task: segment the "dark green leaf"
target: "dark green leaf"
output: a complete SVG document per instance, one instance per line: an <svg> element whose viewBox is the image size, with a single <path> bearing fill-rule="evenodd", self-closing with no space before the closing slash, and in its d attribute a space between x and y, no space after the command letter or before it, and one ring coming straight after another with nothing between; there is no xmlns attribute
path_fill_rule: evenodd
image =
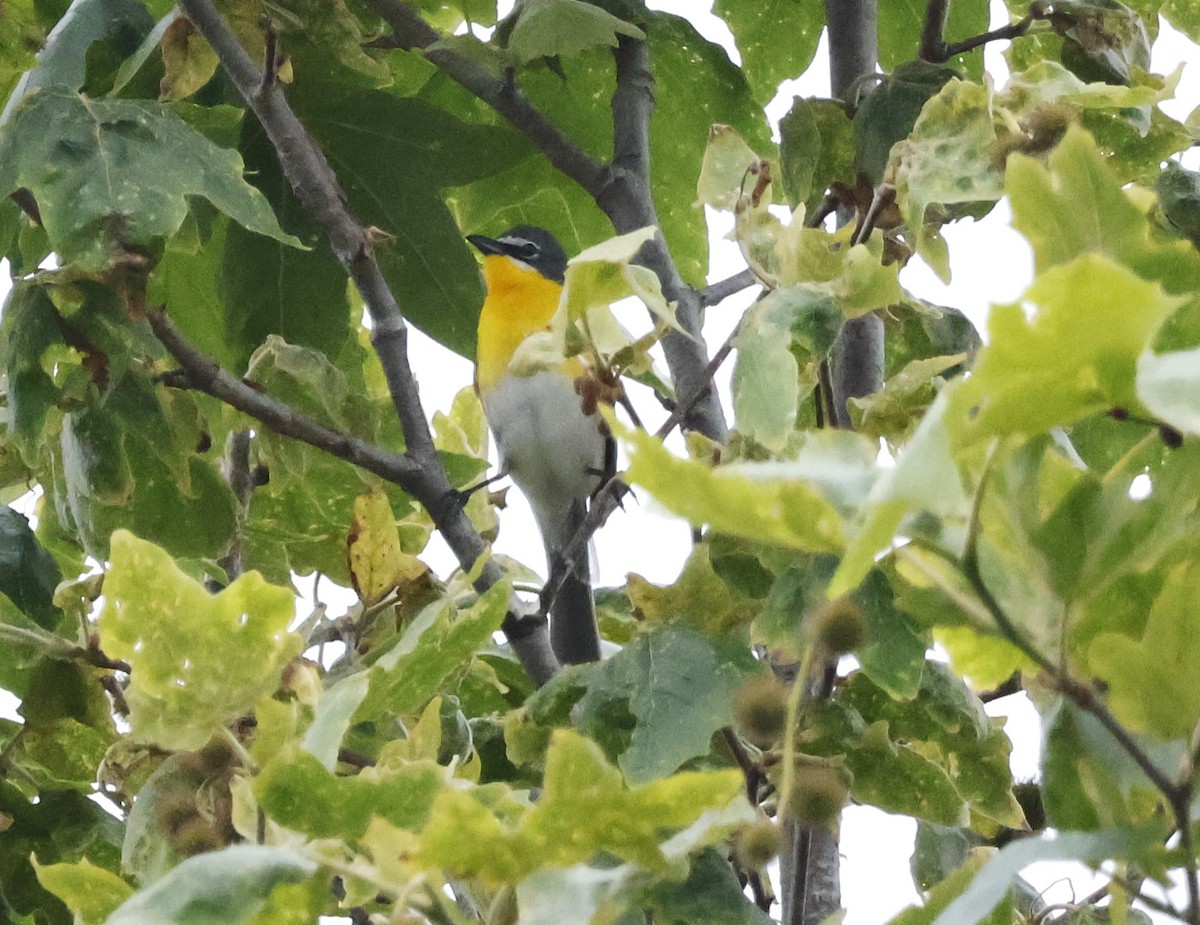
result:
<svg viewBox="0 0 1200 925"><path fill-rule="evenodd" d="M946 83L958 75L953 69L920 61L910 61L896 67L864 100L854 115L853 133L857 167L867 174L873 184L880 183L893 145L909 135L925 103L939 92Z"/></svg>
<svg viewBox="0 0 1200 925"><path fill-rule="evenodd" d="M0 592L6 595L24 614L44 628L51 629L57 624L59 612L53 603L54 591L62 577L57 565L35 537L25 517L7 506L0 509Z"/></svg>
<svg viewBox="0 0 1200 925"><path fill-rule="evenodd" d="M716 850L709 848L701 852L693 859L687 878L681 882L660 881L645 891L639 903L650 907L664 921L689 923L689 925L769 925L773 920L746 896L729 862Z"/></svg>
<svg viewBox="0 0 1200 925"><path fill-rule="evenodd" d="M964 864L971 849L982 844L982 839L968 829L942 826L918 819L914 849L910 864L914 880L920 890L927 892Z"/></svg>
<svg viewBox="0 0 1200 925"><path fill-rule="evenodd" d="M619 755L618 763L630 782L644 782L669 775L691 758L708 754L713 733L732 721L731 695L745 676L758 667L739 633L707 639L685 624L674 623L640 636L611 659L607 659L578 707L581 722L601 741L614 739L614 730L604 728L631 715L636 721L627 748Z"/></svg>
<svg viewBox="0 0 1200 925"><path fill-rule="evenodd" d="M3 354L7 363L7 395L10 431L21 441L30 441L40 436L47 413L57 398L59 390L43 366L43 357L50 347L62 341L57 312L44 287L31 284L18 284L11 289L3 310L0 328L5 341Z"/></svg>
<svg viewBox="0 0 1200 925"><path fill-rule="evenodd" d="M189 196L203 197L247 228L292 246L300 243L280 230L266 200L244 181L240 156L216 147L163 106L145 101L86 98L60 87L48 87L27 98L5 125L0 140L0 190L7 194L20 187L29 188L37 200L49 239L62 260L96 271L120 260L127 250L148 248L176 233L187 215Z"/></svg>
<svg viewBox="0 0 1200 925"><path fill-rule="evenodd" d="M855 183L853 124L844 104L838 101L795 97L791 108L780 122L780 156L783 188L792 207L804 202L809 213L818 207L831 183L837 180L852 187Z"/></svg>
<svg viewBox="0 0 1200 925"><path fill-rule="evenodd" d="M1200 248L1200 172L1184 169L1173 161L1169 161L1156 182L1156 189L1164 215L1179 232Z"/></svg>

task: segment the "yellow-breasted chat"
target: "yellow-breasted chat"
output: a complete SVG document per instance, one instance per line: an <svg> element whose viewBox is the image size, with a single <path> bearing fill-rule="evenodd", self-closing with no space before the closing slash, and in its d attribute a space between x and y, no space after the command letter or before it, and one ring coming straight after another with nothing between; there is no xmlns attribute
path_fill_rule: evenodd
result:
<svg viewBox="0 0 1200 925"><path fill-rule="evenodd" d="M558 306L567 263L566 253L553 235L541 228L519 225L497 239L473 234L466 239L484 254L483 270L487 291L478 326L476 387L498 449L501 471L509 475L528 500L543 539L549 568L553 570L556 557L571 540L586 515L587 503L613 465L613 444L603 420L577 390L577 382L587 369L580 357L547 358L543 363L512 365L512 359L526 339L547 330ZM554 598L550 614L552 647L561 663L577 663L598 660L600 655L587 555L581 555Z"/></svg>

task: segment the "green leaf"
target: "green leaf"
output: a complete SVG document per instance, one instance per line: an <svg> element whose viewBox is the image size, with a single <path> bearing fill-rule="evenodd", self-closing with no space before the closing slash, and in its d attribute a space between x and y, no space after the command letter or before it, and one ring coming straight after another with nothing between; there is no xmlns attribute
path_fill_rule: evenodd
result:
<svg viewBox="0 0 1200 925"><path fill-rule="evenodd" d="M596 683L577 705L584 723L599 722L606 706L616 697L627 700L636 722L628 749L619 756L618 763L629 783L637 784L668 776L691 758L709 753L713 733L732 722L732 695L747 675L760 669L739 633L707 638L684 624L676 623L640 636L603 664Z"/></svg>
<svg viewBox="0 0 1200 925"><path fill-rule="evenodd" d="M4 18L0 20L0 98L9 100L15 86L25 72L31 70L35 64L34 52L43 47L49 26L38 17L33 0L22 0L6 5ZM26 85L33 78L25 78ZM130 2L130 7L138 5Z"/></svg>
<svg viewBox="0 0 1200 925"><path fill-rule="evenodd" d="M286 631L293 614L293 591L268 585L256 572L248 572L215 596L183 573L165 551L120 530L112 538L111 565L105 579L105 603L99 623L103 648L110 657L127 659L133 668L133 680L127 693L132 731L137 739L172 749L198 748L226 723L250 710L259 697L274 692L285 664L301 650L300 639Z"/></svg>
<svg viewBox="0 0 1200 925"><path fill-rule="evenodd" d="M36 66L23 76L7 101L0 124L7 124L14 111L30 95L50 87L78 90L88 85L89 90L105 92L119 61L136 49L142 37L151 30L155 22L144 5L133 0L80 0L71 5L58 21L53 31L53 37L38 54ZM32 31L31 39L50 38Z"/></svg>
<svg viewBox="0 0 1200 925"><path fill-rule="evenodd" d="M766 154L773 146L762 108L755 103L745 73L730 61L723 47L703 38L686 19L657 12L646 25L657 103L650 124L651 160L650 183L663 232L682 277L692 285L702 285L708 265L708 237L693 208L695 181L699 175L708 128L714 124L727 124L737 130L753 150ZM601 101L607 111L610 85L604 89Z"/></svg>
<svg viewBox="0 0 1200 925"><path fill-rule="evenodd" d="M28 442L40 436L48 412L53 406L60 391L43 365L43 358L54 345L61 343L62 337L56 310L44 286L19 282L10 291L0 316L0 327L4 340L4 349L0 354L5 360L7 377L8 429L19 441Z"/></svg>
<svg viewBox="0 0 1200 925"><path fill-rule="evenodd" d="M923 905L908 908L889 921L889 925L930 925L948 905L965 891L991 856L986 849L972 851L967 854L961 866L952 872L940 882L933 885ZM1011 921L1011 916L1003 921Z"/></svg>
<svg viewBox="0 0 1200 925"><path fill-rule="evenodd" d="M1125 750L1100 722L1074 705L1060 699L1045 712L1041 784L1047 823L1055 828L1089 831L1144 822L1158 810L1158 794Z"/></svg>
<svg viewBox="0 0 1200 925"><path fill-rule="evenodd" d="M1138 408L1134 376L1138 356L1149 346L1156 329L1182 302L1105 256L1089 252L1066 264L1046 270L1037 277L1019 303L993 307L989 323L989 346L982 351L971 376L954 394L953 407L965 422L968 411L974 415L962 428L970 440L1012 433L1038 433L1112 407ZM1086 317L1081 318L1080 306L1086 306Z"/></svg>
<svg viewBox="0 0 1200 925"><path fill-rule="evenodd" d="M844 104L838 101L795 97L792 106L779 123L781 181L790 205L794 208L803 203L808 214L819 206L829 186L836 181L852 186L855 179L853 124ZM740 4L745 9L753 5Z"/></svg>
<svg viewBox="0 0 1200 925"><path fill-rule="evenodd" d="M853 600L861 606L867 622L866 644L855 651L865 675L893 697L905 699L915 696L920 688L925 664L924 656L927 645L906 615L895 606L890 584L883 573L877 570L871 573L853 595Z"/></svg>
<svg viewBox="0 0 1200 925"><path fill-rule="evenodd" d="M109 536L117 528L135 530L181 557L217 557L225 551L235 528L235 498L212 460L199 455L196 448L202 441L202 423L192 397L129 375L115 384L103 399L89 393L86 405L65 415L58 447L53 447L60 482L54 484L59 520L91 555L106 559Z"/></svg>
<svg viewBox="0 0 1200 925"><path fill-rule="evenodd" d="M277 885L304 883L317 871L316 865L291 849L245 844L235 845L188 859L121 905L108 919L106 925L145 925L149 922L169 922L175 925L202 925L217 921L232 925L239 925L255 915L264 905Z"/></svg>
<svg viewBox="0 0 1200 925"><path fill-rule="evenodd" d="M1118 634L1103 634L1093 641L1088 652L1089 666L1109 685L1109 701L1114 712L1125 725L1135 731L1149 731L1167 739L1187 736L1200 718L1200 698L1189 680L1200 666L1200 654L1191 643L1200 629L1192 602L1200 591L1200 565L1184 563L1173 568L1152 607L1143 637L1137 640Z"/></svg>
<svg viewBox="0 0 1200 925"><path fill-rule="evenodd" d="M1034 248L1035 264L1039 272L1087 253L1100 253L1129 266L1145 278L1161 282L1168 293L1191 293L1200 282L1200 255L1188 242L1174 238L1166 242L1152 241L1148 219L1124 190L1090 136L1079 127L1072 127L1044 165L1029 157L1014 155L1010 157L1004 186L1012 204L1014 227L1027 237Z"/></svg>
<svg viewBox="0 0 1200 925"><path fill-rule="evenodd" d="M950 207L964 204L997 201L1004 192L1002 166L995 157L996 132L990 87L955 79L950 81L922 108L908 137L900 141L892 152L889 167L893 171L898 204L904 217L913 247L943 279L948 279L949 270L944 258L944 246L936 241L936 229L943 219L926 214L932 206ZM868 100L874 105L874 94Z"/></svg>
<svg viewBox="0 0 1200 925"><path fill-rule="evenodd" d="M1057 833L1013 841L992 858L971 881L969 886L940 912L932 925L974 925L985 917L1004 897L1020 872L1033 863L1041 861L1081 861L1092 864L1113 857L1125 859L1138 856L1147 846L1147 836L1135 830L1109 830L1093 833Z"/></svg>
<svg viewBox="0 0 1200 925"><path fill-rule="evenodd" d="M890 71L918 57L924 21L925 9L922 5L896 0L883 0L878 7L877 29L879 40L879 60L884 69ZM949 44L979 35L989 30L989 6L985 0L967 0L950 4L943 37ZM950 58L946 65L977 79L983 74L983 54L977 50Z"/></svg>
<svg viewBox="0 0 1200 925"><path fill-rule="evenodd" d="M706 849L694 858L686 879L681 882L660 881L646 890L639 902L654 910L656 921L660 916L663 921L685 922L691 925L769 925L773 920L745 895L737 877L728 861L715 849Z"/></svg>
<svg viewBox="0 0 1200 925"><path fill-rule="evenodd" d="M54 629L61 614L53 601L54 591L62 577L57 564L37 539L24 516L8 507L2 507L0 511L0 592L7 596L26 616L45 629Z"/></svg>
<svg viewBox="0 0 1200 925"><path fill-rule="evenodd" d="M844 544L843 516L857 504L874 479L874 449L859 436L840 432L810 433L794 459L775 463L738 463L714 469L706 464L676 458L658 441L644 432L618 433L631 451L630 481L647 489L664 506L693 523L709 525L714 531L806 551L835 552Z"/></svg>
<svg viewBox="0 0 1200 925"><path fill-rule="evenodd" d="M1133 10L1116 0L1069 0L1055 8L1048 18L1055 30L1064 37L1062 61L1082 76L1120 84L1129 84L1138 71L1147 71L1150 66L1150 40L1145 26Z"/></svg>
<svg viewBox="0 0 1200 925"><path fill-rule="evenodd" d="M1163 212L1168 221L1184 236L1200 249L1200 172L1184 169L1174 161L1168 161L1155 185Z"/></svg>
<svg viewBox="0 0 1200 925"><path fill-rule="evenodd" d="M318 702L312 722L306 731L302 743L304 750L317 758L326 770L332 771L336 765L340 746L351 724L352 717L368 693L369 673L358 672L341 680L325 691Z"/></svg>
<svg viewBox="0 0 1200 925"><path fill-rule="evenodd" d="M1166 0L1161 7L1159 12L1168 22L1194 42L1200 42L1200 7L1191 0Z"/></svg>
<svg viewBox="0 0 1200 925"><path fill-rule="evenodd" d="M110 915L133 893L133 889L122 879L104 868L95 866L85 858L77 862L40 865L34 859L34 868L41 885L63 900L83 925L104 925Z"/></svg>
<svg viewBox="0 0 1200 925"><path fill-rule="evenodd" d="M442 602L435 603L409 625L396 644L377 661L371 670L369 693L355 714L357 720L379 717L386 713L403 716L416 714L454 673L463 669L476 652L487 645L505 617L511 589L506 581L490 588L470 609L460 612Z"/></svg>
<svg viewBox="0 0 1200 925"><path fill-rule="evenodd" d="M910 514L926 512L943 517L965 517L969 509L969 503L958 468L951 454L951 437L947 424L947 417L956 385L952 383L938 396L912 437L902 448L896 465L884 471L871 488L841 562L829 585L828 593L832 598L850 592L865 578L874 566L876 556L891 544L903 520Z"/></svg>
<svg viewBox="0 0 1200 925"><path fill-rule="evenodd" d="M713 12L725 20L733 34L743 61L743 66L756 99L765 104L774 97L782 80L799 77L812 63L825 22L823 6L815 0L774 0L768 3L747 3L736 0L717 0Z"/></svg>
<svg viewBox="0 0 1200 925"><path fill-rule="evenodd" d="M241 343L230 329L230 313L220 293L221 267L230 231L228 218L221 216L215 220L207 242L185 241L182 234L169 242L148 280L147 298L150 303L164 306L173 322L196 347L229 369L241 371L256 344ZM258 236L246 235L248 240Z"/></svg>
<svg viewBox="0 0 1200 925"><path fill-rule="evenodd" d="M794 432L801 393L799 365L791 350L789 330L774 322L778 312L772 310L772 301L787 297L788 290L775 289L755 305L744 316L735 341L737 353L731 384L735 420L739 432L760 444L769 451L777 453L784 449Z"/></svg>
<svg viewBox="0 0 1200 925"><path fill-rule="evenodd" d="M417 830L425 823L436 795L444 786L445 771L432 762L416 762L404 765L366 770L354 777L336 776L306 752L281 752L253 781L255 795L264 812L275 822L315 838L335 838L354 840L362 837L372 819L377 816L400 828Z"/></svg>
<svg viewBox="0 0 1200 925"><path fill-rule="evenodd" d="M74 263L86 270L100 270L118 261L131 248L148 248L178 231L188 212L188 196L202 197L252 231L296 247L300 242L281 231L266 201L242 178L242 161L235 153L218 148L164 107L147 101L85 98L69 90L48 86L25 100L0 133L0 190L8 193L21 186L32 190L51 242L64 263Z"/></svg>
<svg viewBox="0 0 1200 925"><path fill-rule="evenodd" d="M894 442L917 424L932 403L942 382L942 374L962 365L967 356L963 354L915 360L894 376L888 378L881 390L863 398L851 398L848 403L856 429L870 436L886 438Z"/></svg>
<svg viewBox="0 0 1200 925"><path fill-rule="evenodd" d="M560 55L573 56L588 48L595 46L617 47L619 35L641 40L646 37L642 30L602 9L578 0L523 0L518 9L516 20L508 39L507 49L521 63L528 63L542 58Z"/></svg>
<svg viewBox="0 0 1200 925"><path fill-rule="evenodd" d="M949 877L965 863L971 855L971 849L978 847L982 842L981 838L969 829L941 826L918 819L913 855L910 861L910 867L915 884L921 891L930 891Z"/></svg>
<svg viewBox="0 0 1200 925"><path fill-rule="evenodd" d="M606 762L598 746L573 731L562 729L555 731L547 757L543 792L535 805L521 815L517 825L507 825L469 791L443 788L435 802L431 816L421 835L420 857L429 866L481 877L486 883L517 882L542 867L565 867L590 860L599 850L657 872L669 866L663 843L665 833L689 827L707 813L739 803L746 811L733 817L732 825L745 821L751 809L742 802L744 783L739 771L685 772L627 790L617 769ZM720 837L722 829L708 826L690 844L695 849Z"/></svg>
<svg viewBox="0 0 1200 925"><path fill-rule="evenodd" d="M396 97L381 91L331 93L325 84L302 84L291 97L343 184L352 210L365 225L377 227L390 236L373 246L389 285L404 307L406 318L438 341L465 356L473 356L478 306L482 303L483 289L475 260L450 213L440 200L438 191L492 177L530 157L529 143L510 127L466 121L421 99ZM317 300L305 301L315 322L323 309Z"/></svg>
<svg viewBox="0 0 1200 925"><path fill-rule="evenodd" d="M910 61L895 68L863 101L856 111L853 121L853 135L857 166L876 184L882 180L893 145L910 135L926 102L937 95L947 83L958 76L956 70L920 61Z"/></svg>
<svg viewBox="0 0 1200 925"><path fill-rule="evenodd" d="M15 785L11 776L0 783L0 817L7 822L0 844L0 877L5 887L0 900L0 913L18 921L33 921L37 917L51 925L72 925L72 915L61 902L41 886L31 863L33 856L42 865L77 861L85 857L94 864L115 872L119 864L120 823L86 795L71 791L49 789L39 793L35 803Z"/></svg>

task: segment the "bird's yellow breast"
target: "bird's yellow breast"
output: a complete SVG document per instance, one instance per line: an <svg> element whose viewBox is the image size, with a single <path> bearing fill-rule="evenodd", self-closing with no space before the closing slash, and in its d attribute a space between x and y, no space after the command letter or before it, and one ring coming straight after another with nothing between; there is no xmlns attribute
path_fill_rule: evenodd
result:
<svg viewBox="0 0 1200 925"><path fill-rule="evenodd" d="M483 272L487 287L487 296L481 311L478 328L476 381L479 391L486 393L495 387L504 376L515 351L529 335L546 330L557 308L562 287L558 282L546 278L536 271L506 256L490 255L483 260Z"/></svg>

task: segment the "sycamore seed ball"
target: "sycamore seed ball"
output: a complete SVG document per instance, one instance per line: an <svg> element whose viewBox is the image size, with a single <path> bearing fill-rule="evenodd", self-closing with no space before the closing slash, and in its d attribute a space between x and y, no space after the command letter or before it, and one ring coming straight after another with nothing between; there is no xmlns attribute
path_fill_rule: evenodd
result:
<svg viewBox="0 0 1200 925"><path fill-rule="evenodd" d="M781 837L779 829L773 822L761 821L741 830L735 839L734 848L737 860L745 870L758 870L763 868L779 853L781 845Z"/></svg>
<svg viewBox="0 0 1200 925"><path fill-rule="evenodd" d="M799 765L796 769L794 781L787 808L791 817L800 823L813 826L831 826L836 822L849 794L848 784L842 773L831 767L819 765Z"/></svg>
<svg viewBox="0 0 1200 925"><path fill-rule="evenodd" d="M827 603L813 616L813 634L816 642L822 650L831 655L841 655L855 651L866 641L867 631L866 619L862 610L852 599L842 597Z"/></svg>
<svg viewBox="0 0 1200 925"><path fill-rule="evenodd" d="M771 674L759 674L745 680L733 695L733 714L736 728L751 743L761 748L768 748L782 736L786 721L786 693L782 684Z"/></svg>

